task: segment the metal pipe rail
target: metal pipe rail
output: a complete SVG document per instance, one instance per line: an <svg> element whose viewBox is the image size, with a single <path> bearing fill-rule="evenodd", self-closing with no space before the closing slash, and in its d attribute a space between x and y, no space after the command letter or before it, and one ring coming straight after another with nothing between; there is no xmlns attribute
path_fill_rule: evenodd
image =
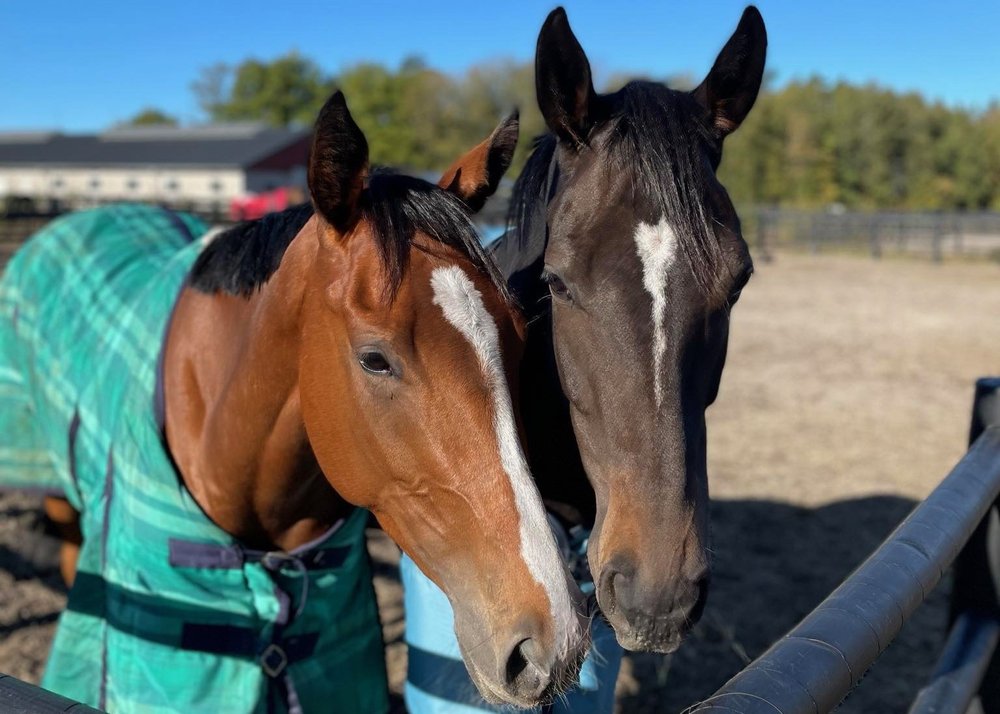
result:
<svg viewBox="0 0 1000 714"><path fill-rule="evenodd" d="M849 578L788 634L727 683L716 694L688 711L697 712L758 714L828 712L838 705L895 637L906 620L934 588L976 530L1000 494L1000 426L993 426L984 432L948 476Z"/></svg>
<svg viewBox="0 0 1000 714"><path fill-rule="evenodd" d="M102 714L99 710L19 680L11 676L0 673L0 711L4 714Z"/></svg>
<svg viewBox="0 0 1000 714"><path fill-rule="evenodd" d="M961 615L952 627L943 652L931 677L930 683L919 692L908 714L946 714L952 712L967 712L978 690L1000 636L1000 622L995 617L970 612Z"/></svg>

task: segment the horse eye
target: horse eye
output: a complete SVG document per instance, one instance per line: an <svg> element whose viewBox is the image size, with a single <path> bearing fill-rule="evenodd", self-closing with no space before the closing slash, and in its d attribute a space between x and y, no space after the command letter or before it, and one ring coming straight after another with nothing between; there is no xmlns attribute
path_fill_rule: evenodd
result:
<svg viewBox="0 0 1000 714"><path fill-rule="evenodd" d="M358 358L361 367L367 372L376 375L391 375L393 372L390 364L382 353L372 350L362 353Z"/></svg>
<svg viewBox="0 0 1000 714"><path fill-rule="evenodd" d="M739 298L743 290L750 278L752 273L752 269L740 274L730 291L729 302L730 304L734 304Z"/></svg>
<svg viewBox="0 0 1000 714"><path fill-rule="evenodd" d="M546 270L542 276L543 281L548 285L552 297L564 302L573 302L573 297L570 291L561 278L556 274Z"/></svg>

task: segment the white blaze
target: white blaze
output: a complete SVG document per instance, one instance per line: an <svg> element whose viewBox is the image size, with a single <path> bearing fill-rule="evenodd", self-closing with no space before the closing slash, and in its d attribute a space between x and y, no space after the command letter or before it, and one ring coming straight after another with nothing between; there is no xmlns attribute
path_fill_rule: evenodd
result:
<svg viewBox="0 0 1000 714"><path fill-rule="evenodd" d="M658 407L663 399L662 366L666 348L665 322L666 310L666 278L668 270L675 263L677 252L677 237L664 216L657 224L638 223L634 236L638 255L642 265L644 287L652 298L654 385L656 402Z"/></svg>
<svg viewBox="0 0 1000 714"><path fill-rule="evenodd" d="M453 266L434 268L431 279L434 295L433 302L441 308L445 318L472 344L493 400L493 423L502 464L512 487L520 519L520 536L521 554L529 572L547 594L556 630L556 645L561 654L565 653L577 628L572 600L564 574L565 570L544 511L540 494L530 472L519 441L509 388L504 371L497 327L473 282L459 267Z"/></svg>

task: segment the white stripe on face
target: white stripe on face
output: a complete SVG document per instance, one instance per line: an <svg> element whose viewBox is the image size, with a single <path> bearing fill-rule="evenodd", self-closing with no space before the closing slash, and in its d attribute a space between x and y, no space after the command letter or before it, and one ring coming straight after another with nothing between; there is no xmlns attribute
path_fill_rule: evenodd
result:
<svg viewBox="0 0 1000 714"><path fill-rule="evenodd" d="M675 263L677 252L677 239L673 230L668 224L665 216L656 224L639 223L635 231L634 238L642 266L644 287L652 298L653 349L654 367L654 385L656 402L659 407L663 398L662 365L666 349L665 321L666 313L666 279L668 270Z"/></svg>
<svg viewBox="0 0 1000 714"><path fill-rule="evenodd" d="M459 267L452 266L434 268L431 279L434 295L433 302L441 308L447 321L457 329L473 347L492 398L494 411L493 420L502 465L511 484L520 520L520 537L521 553L530 574L546 591L556 629L556 648L561 656L568 650L572 638L577 636L577 622L565 575L565 567L559 556L555 541L545 515L540 494L528 468L518 437L509 388L504 371L497 327L473 282Z"/></svg>

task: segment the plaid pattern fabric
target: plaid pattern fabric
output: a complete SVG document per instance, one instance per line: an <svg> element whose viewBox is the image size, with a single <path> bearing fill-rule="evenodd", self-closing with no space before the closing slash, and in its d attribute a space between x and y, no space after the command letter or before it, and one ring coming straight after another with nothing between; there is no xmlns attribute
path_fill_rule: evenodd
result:
<svg viewBox="0 0 1000 714"><path fill-rule="evenodd" d="M0 485L64 493L81 513L84 538L77 575L51 651L43 686L111 712L378 712L388 709L382 640L363 533L367 512L358 511L324 538L293 553L259 553L244 548L205 516L182 484L166 450L154 410L158 358L172 307L198 251L205 226L196 218L149 206L115 205L59 218L29 240L11 261L0 284Z"/></svg>

